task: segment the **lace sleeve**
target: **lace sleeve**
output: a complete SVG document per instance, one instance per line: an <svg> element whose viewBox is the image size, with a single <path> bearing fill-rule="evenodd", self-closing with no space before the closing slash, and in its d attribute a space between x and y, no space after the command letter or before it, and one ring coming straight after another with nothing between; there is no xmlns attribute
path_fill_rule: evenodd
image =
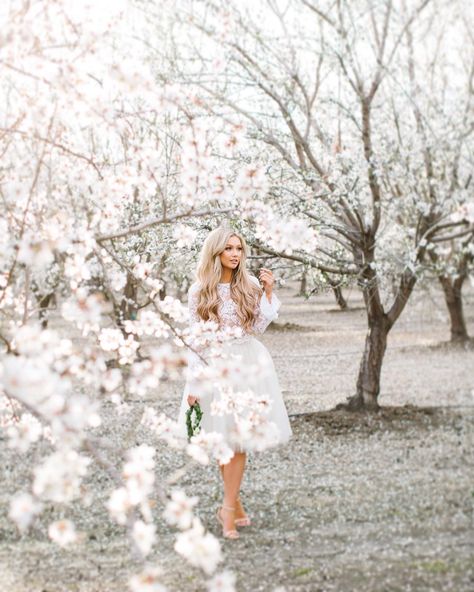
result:
<svg viewBox="0 0 474 592"><path fill-rule="evenodd" d="M263 293L258 304L255 312L256 312L253 328L256 334L263 334L270 323L274 320L278 318L278 311L281 307L281 303L276 294L272 291L271 302L268 299L266 293ZM256 285L261 286L257 278L251 275L252 280Z"/></svg>

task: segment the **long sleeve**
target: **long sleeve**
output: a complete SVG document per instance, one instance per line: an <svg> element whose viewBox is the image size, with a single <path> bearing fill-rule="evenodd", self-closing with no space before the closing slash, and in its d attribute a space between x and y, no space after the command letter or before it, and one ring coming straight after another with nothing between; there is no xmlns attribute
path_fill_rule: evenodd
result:
<svg viewBox="0 0 474 592"><path fill-rule="evenodd" d="M263 334L266 329L271 322L278 318L278 311L281 306L281 302L273 291L270 303L265 292L262 295L256 310L256 315L253 327L256 334ZM258 279L253 276L251 276L255 284L260 286Z"/></svg>

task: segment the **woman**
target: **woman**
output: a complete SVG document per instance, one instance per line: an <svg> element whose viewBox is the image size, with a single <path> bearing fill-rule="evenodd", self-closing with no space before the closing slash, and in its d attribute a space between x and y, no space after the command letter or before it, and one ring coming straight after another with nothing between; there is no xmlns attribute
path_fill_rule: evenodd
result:
<svg viewBox="0 0 474 592"><path fill-rule="evenodd" d="M219 329L232 328L241 330L240 335L222 344L223 351L239 361L238 380L232 385L236 404L224 414L217 414L215 404L233 399L223 399L222 391L215 390L210 395L196 392L196 383L190 380L186 383L178 422L184 426L186 410L198 400L203 412L201 427L205 432L217 432L222 434L235 454L228 464L219 465L224 484L224 497L222 506L217 510L217 518L222 525L224 538L238 538L239 534L235 527L250 525L250 519L245 513L239 495L246 459L246 452L287 442L292 434L287 413L280 390L272 359L267 348L252 335L262 334L271 321L277 318L281 303L273 292L274 279L271 270L262 268L259 274L260 282L246 270L247 246L243 237L227 227L220 227L210 233L203 244L197 269L197 281L189 288L188 299L191 324L211 320L218 323ZM259 414L249 409L248 413L235 411L246 397L246 393L253 393L264 411ZM260 437L265 430L264 446L255 448L255 438Z"/></svg>

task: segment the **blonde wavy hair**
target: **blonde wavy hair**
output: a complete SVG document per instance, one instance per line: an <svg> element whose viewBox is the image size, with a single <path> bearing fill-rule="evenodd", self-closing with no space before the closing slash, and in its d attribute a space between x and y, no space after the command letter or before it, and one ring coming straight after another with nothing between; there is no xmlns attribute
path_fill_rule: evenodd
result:
<svg viewBox="0 0 474 592"><path fill-rule="evenodd" d="M199 285L199 292L197 310L199 317L204 320L212 320L220 324L218 312L219 298L217 287L221 279L222 266L220 255L224 251L228 241L233 236L240 240L242 248L242 253L239 265L233 272L230 287L231 298L237 304L237 313L245 331L252 333L256 307L262 294L262 288L253 282L246 268L246 262L248 254L248 247L244 238L241 234L227 227L222 226L210 232L203 243L196 271L196 278Z"/></svg>

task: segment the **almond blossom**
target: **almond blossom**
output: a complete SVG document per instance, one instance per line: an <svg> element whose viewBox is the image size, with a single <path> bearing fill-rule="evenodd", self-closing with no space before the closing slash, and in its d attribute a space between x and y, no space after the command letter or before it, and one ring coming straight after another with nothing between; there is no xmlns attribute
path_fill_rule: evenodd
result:
<svg viewBox="0 0 474 592"><path fill-rule="evenodd" d="M87 468L91 461L88 457L82 456L75 451L66 449L52 454L34 469L33 493L40 498L60 503L68 502L76 498L80 493L80 487L82 479L87 474Z"/></svg>
<svg viewBox="0 0 474 592"><path fill-rule="evenodd" d="M199 463L205 465L209 464L211 456L220 462L220 464L226 464L231 460L234 455L233 451L225 441L223 435L217 432L205 432L202 428L199 434L192 436L189 443L186 448L186 453Z"/></svg>
<svg viewBox="0 0 474 592"><path fill-rule="evenodd" d="M159 582L163 574L163 570L157 567L147 566L141 574L132 576L129 581L129 585L131 592L167 592L168 589L162 584Z"/></svg>
<svg viewBox="0 0 474 592"><path fill-rule="evenodd" d="M124 487L120 487L112 492L106 504L107 509L112 517L118 524L125 525L127 521L128 512L132 509L134 505L131 501L129 491Z"/></svg>
<svg viewBox="0 0 474 592"><path fill-rule="evenodd" d="M213 576L213 578L206 583L207 588L208 592L235 592L236 577L234 573L227 570Z"/></svg>
<svg viewBox="0 0 474 592"><path fill-rule="evenodd" d="M86 335L91 331L99 331L100 324L105 307L103 297L99 294L89 294L83 289L77 291L76 295L62 305L62 314L65 319L76 324L79 328L83 329L83 334Z"/></svg>
<svg viewBox="0 0 474 592"><path fill-rule="evenodd" d="M41 436L43 432L43 428L41 424L34 416L29 413L23 413L20 420L16 423L8 427L7 434L9 438L8 443L9 447L18 449L21 452L26 452L32 443L36 442Z"/></svg>
<svg viewBox="0 0 474 592"><path fill-rule="evenodd" d="M101 348L105 351L116 351L123 342L124 340L123 335L118 329L106 328L107 329L102 329L99 335L99 341Z"/></svg>
<svg viewBox="0 0 474 592"><path fill-rule="evenodd" d="M60 520L50 524L48 529L48 533L51 540L58 544L59 546L64 547L76 542L78 540L78 536L76 531L75 526L70 520Z"/></svg>
<svg viewBox="0 0 474 592"><path fill-rule="evenodd" d="M185 448L187 441L183 436L182 430L176 421L171 419L162 412L159 416L156 411L156 410L150 407L146 407L143 414L141 422L144 426L153 431L157 438L164 440L168 445L174 448Z"/></svg>
<svg viewBox="0 0 474 592"><path fill-rule="evenodd" d="M166 505L163 516L168 523L172 525L175 525L182 530L184 530L191 527L193 518L193 508L198 502L199 498L196 496L188 497L183 490L173 490L171 493L171 499Z"/></svg>
<svg viewBox="0 0 474 592"><path fill-rule="evenodd" d="M200 568L207 574L211 574L216 568L218 564L223 559L219 541L210 533L206 533L202 524L199 519L195 517L191 528L182 532L177 535L174 547L177 553L183 556L190 564Z"/></svg>
<svg viewBox="0 0 474 592"><path fill-rule="evenodd" d="M156 540L156 529L155 525L146 523L141 520L137 520L133 525L132 532L132 537L135 544L143 556L149 555Z"/></svg>
<svg viewBox="0 0 474 592"><path fill-rule="evenodd" d="M37 514L38 515L42 510L42 504L36 499L28 493L19 493L12 498L10 502L9 517L16 525L22 533L26 531Z"/></svg>

